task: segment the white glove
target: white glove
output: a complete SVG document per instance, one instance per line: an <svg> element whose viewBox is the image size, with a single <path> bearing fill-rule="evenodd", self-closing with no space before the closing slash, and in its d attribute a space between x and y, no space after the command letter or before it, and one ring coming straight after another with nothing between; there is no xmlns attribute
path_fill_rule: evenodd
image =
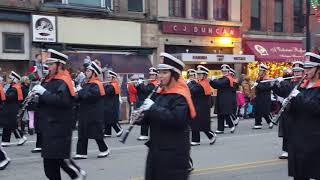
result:
<svg viewBox="0 0 320 180"><path fill-rule="evenodd" d="M79 84L76 88L76 92L80 91L82 88Z"/></svg>
<svg viewBox="0 0 320 180"><path fill-rule="evenodd" d="M145 100L142 106L142 109L145 111L149 110L154 103L154 101L149 98L145 99Z"/></svg>
<svg viewBox="0 0 320 180"><path fill-rule="evenodd" d="M283 77L280 77L276 78L276 81L281 82L284 80Z"/></svg>
<svg viewBox="0 0 320 180"><path fill-rule="evenodd" d="M34 93L41 95L43 95L43 94L46 90L43 86L39 85L35 85L32 90Z"/></svg>
<svg viewBox="0 0 320 180"><path fill-rule="evenodd" d="M292 90L294 91L290 94L294 97L296 97L300 92L300 91L295 89L296 90Z"/></svg>
<svg viewBox="0 0 320 180"><path fill-rule="evenodd" d="M215 76L213 76L209 79L212 80L216 80L218 78Z"/></svg>
<svg viewBox="0 0 320 180"><path fill-rule="evenodd" d="M143 80L142 79L138 79L136 82L135 86L138 86L143 83Z"/></svg>
<svg viewBox="0 0 320 180"><path fill-rule="evenodd" d="M253 87L256 87L258 84L256 81L253 85Z"/></svg>

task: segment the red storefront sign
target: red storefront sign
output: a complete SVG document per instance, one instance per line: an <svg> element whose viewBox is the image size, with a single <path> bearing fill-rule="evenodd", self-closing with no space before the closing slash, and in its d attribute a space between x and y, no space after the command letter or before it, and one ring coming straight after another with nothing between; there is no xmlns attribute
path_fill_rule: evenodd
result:
<svg viewBox="0 0 320 180"><path fill-rule="evenodd" d="M244 40L245 45L244 47L245 53L251 54L255 55L257 61L277 61L282 62L286 61L287 62L299 60L304 60L304 57L305 51L303 47L302 41L279 40L271 40L255 39L251 39L249 40Z"/></svg>
<svg viewBox="0 0 320 180"><path fill-rule="evenodd" d="M241 36L239 27L227 26L218 26L214 25L196 24L182 23L168 22L163 22L162 25L162 32L165 34L180 34L189 35L202 36L223 37L229 37L240 38Z"/></svg>

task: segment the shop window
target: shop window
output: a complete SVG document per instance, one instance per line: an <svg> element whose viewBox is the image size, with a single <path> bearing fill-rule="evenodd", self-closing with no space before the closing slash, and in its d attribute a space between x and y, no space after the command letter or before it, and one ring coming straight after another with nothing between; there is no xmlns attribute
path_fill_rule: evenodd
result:
<svg viewBox="0 0 320 180"><path fill-rule="evenodd" d="M192 0L192 16L193 18L202 19L206 19L207 17L207 0Z"/></svg>
<svg viewBox="0 0 320 180"><path fill-rule="evenodd" d="M4 33L2 34L3 38L3 52L8 53L24 53L24 34L16 33Z"/></svg>
<svg viewBox="0 0 320 180"><path fill-rule="evenodd" d="M113 0L106 0L105 2L105 6L111 10L115 9L114 8Z"/></svg>
<svg viewBox="0 0 320 180"><path fill-rule="evenodd" d="M213 0L214 2L214 18L217 20L228 20L228 8L229 0Z"/></svg>
<svg viewBox="0 0 320 180"><path fill-rule="evenodd" d="M137 12L143 12L144 10L144 0L128 0L128 11Z"/></svg>
<svg viewBox="0 0 320 180"><path fill-rule="evenodd" d="M305 25L303 10L303 0L294 0L294 32L297 33L302 33L303 31L303 29Z"/></svg>
<svg viewBox="0 0 320 180"><path fill-rule="evenodd" d="M251 3L251 30L255 30L257 31L261 30L261 24L260 20L261 12L261 0L252 0Z"/></svg>
<svg viewBox="0 0 320 180"><path fill-rule="evenodd" d="M283 32L283 0L275 0L275 14L274 27L274 31L277 32Z"/></svg>
<svg viewBox="0 0 320 180"><path fill-rule="evenodd" d="M169 0L169 16L174 17L185 17L185 0Z"/></svg>

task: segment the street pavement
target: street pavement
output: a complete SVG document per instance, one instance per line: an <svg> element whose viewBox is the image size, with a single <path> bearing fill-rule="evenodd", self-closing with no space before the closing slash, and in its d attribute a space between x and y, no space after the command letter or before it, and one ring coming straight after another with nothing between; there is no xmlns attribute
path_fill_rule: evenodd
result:
<svg viewBox="0 0 320 180"><path fill-rule="evenodd" d="M282 141L277 137L277 126L270 130L265 123L263 130L255 130L251 129L254 122L251 118L250 120L241 120L234 134L229 133L228 129L225 130L225 134L218 135L217 142L213 145L209 145L209 141L204 134L201 134L201 146L192 147L191 153L194 163L194 170L191 175L190 180L280 180L287 180L292 179L287 176L287 160L278 160L278 156L281 152ZM106 138L105 140L109 145L111 152L109 157L102 159L97 159L98 149L94 141L90 140L89 144L88 159L76 161L88 174L87 180L143 180L147 148L143 145L144 143L136 140L141 129L137 126L132 132L125 145L120 142L118 137ZM29 151L35 147L35 136L28 136L28 142L22 147L13 146L4 148L9 155L12 161L5 171L0 171L0 180L46 180L43 170L42 161L40 154L33 154ZM73 143L73 155L74 153L77 140L77 134L75 131ZM216 131L216 118L212 124L212 129ZM63 171L62 173L63 179L69 179ZM125 125L122 127L126 128L129 126ZM11 140L15 141L13 136Z"/></svg>

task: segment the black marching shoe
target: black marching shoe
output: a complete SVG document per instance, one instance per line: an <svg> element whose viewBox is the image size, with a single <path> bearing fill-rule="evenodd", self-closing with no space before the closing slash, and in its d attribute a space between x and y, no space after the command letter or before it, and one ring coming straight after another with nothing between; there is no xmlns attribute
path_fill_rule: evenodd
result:
<svg viewBox="0 0 320 180"><path fill-rule="evenodd" d="M42 148L34 148L34 149L30 151L33 153L40 153L42 150Z"/></svg>

